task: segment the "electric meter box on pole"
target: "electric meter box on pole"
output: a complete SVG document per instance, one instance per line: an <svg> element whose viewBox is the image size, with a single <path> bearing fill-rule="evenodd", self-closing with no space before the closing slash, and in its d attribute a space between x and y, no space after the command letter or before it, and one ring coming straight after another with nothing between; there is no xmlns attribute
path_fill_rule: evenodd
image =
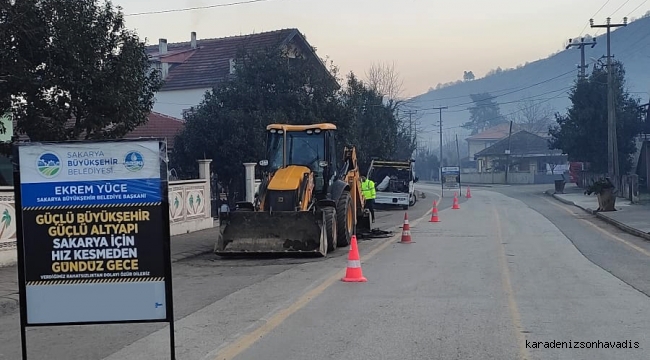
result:
<svg viewBox="0 0 650 360"><path fill-rule="evenodd" d="M173 334L173 316L166 143L158 139L132 140L25 143L14 147L14 174L18 245L18 263L23 354L25 360L25 326L42 326L158 322L169 322ZM171 334L172 354L173 359L173 338Z"/></svg>

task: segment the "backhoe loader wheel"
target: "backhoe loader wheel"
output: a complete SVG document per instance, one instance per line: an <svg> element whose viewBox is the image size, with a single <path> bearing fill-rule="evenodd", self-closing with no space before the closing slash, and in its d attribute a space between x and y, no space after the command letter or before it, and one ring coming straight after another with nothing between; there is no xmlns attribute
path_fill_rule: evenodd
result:
<svg viewBox="0 0 650 360"><path fill-rule="evenodd" d="M337 242L339 247L347 247L350 243L352 234L354 233L355 218L354 217L354 211L350 192L346 190L342 192L337 204L336 214L337 216L337 225L338 231Z"/></svg>
<svg viewBox="0 0 650 360"><path fill-rule="evenodd" d="M324 208L323 211L325 215L326 225L325 223L327 235L328 253L335 251L338 245L334 235L337 231L336 214L336 210L332 207L328 208Z"/></svg>

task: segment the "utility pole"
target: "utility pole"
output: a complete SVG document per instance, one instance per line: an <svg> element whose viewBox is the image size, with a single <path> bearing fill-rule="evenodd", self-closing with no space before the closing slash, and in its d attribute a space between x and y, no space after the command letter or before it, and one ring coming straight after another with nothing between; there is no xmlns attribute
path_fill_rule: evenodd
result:
<svg viewBox="0 0 650 360"><path fill-rule="evenodd" d="M585 71L588 66L585 63L585 46L590 44L592 49L596 44L596 38L589 42L585 42L585 38L583 36L580 41L575 43L569 38L569 43L566 47L566 49L573 47L578 47L581 51L581 63L578 67L580 70L579 78L583 79L587 78L586 77Z"/></svg>
<svg viewBox="0 0 650 360"><path fill-rule="evenodd" d="M412 115L417 113L417 110L407 110L406 113L408 114L409 120L409 140L412 141L415 146L415 150L414 150L417 157L417 124L413 122L412 117ZM412 153L411 156L413 155Z"/></svg>
<svg viewBox="0 0 650 360"><path fill-rule="evenodd" d="M439 178L441 186L441 197L444 197L444 193L442 177L443 152L442 135L442 110L449 108L446 106L442 107L433 108L433 110L439 110L439 117L440 115L439 122L439 152L440 156L439 161Z"/></svg>
<svg viewBox="0 0 650 360"><path fill-rule="evenodd" d="M616 134L616 123L614 102L612 68L611 63L611 28L614 28L627 26L627 17L624 17L622 24L611 24L611 18L606 18L606 24L600 25L594 25L594 20L590 18L590 24L591 28L607 28L607 75L608 95L607 99L608 117L608 172L610 179L612 179L617 188L619 184L619 179L618 154Z"/></svg>
<svg viewBox="0 0 650 360"><path fill-rule="evenodd" d="M418 151L418 135L417 122L417 118L414 124L414 135L415 153L415 157L417 157Z"/></svg>
<svg viewBox="0 0 650 360"><path fill-rule="evenodd" d="M413 128L412 115L418 112L416 111L418 110L407 110L406 112L408 116L409 120L409 137L412 142L414 138L413 135L414 133Z"/></svg>
<svg viewBox="0 0 650 360"><path fill-rule="evenodd" d="M509 132L507 145L508 147L506 151L506 157L505 176L505 184L508 184L508 177L510 161L509 162L510 156L510 142L512 131L512 127L513 121L510 121Z"/></svg>
<svg viewBox="0 0 650 360"><path fill-rule="evenodd" d="M459 196L463 197L462 196L461 177L461 163L460 156L458 139L458 135L456 133L455 136L456 143L457 157L457 161L459 172L459 177L458 181L459 187Z"/></svg>

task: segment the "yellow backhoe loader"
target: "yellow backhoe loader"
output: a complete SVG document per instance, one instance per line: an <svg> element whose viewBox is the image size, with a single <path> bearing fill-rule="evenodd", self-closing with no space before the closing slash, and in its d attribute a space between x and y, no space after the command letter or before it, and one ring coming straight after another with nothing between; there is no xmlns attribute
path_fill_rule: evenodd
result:
<svg viewBox="0 0 650 360"><path fill-rule="evenodd" d="M369 211L365 209L355 147L345 147L342 160L336 153L336 126L329 123L308 125L271 124L267 128L267 159L260 161L264 175L254 202L238 202L236 208L221 225L220 234L214 252L220 255L276 253L312 253L323 256L339 247L349 246L352 235L358 231L371 232L371 220Z"/></svg>

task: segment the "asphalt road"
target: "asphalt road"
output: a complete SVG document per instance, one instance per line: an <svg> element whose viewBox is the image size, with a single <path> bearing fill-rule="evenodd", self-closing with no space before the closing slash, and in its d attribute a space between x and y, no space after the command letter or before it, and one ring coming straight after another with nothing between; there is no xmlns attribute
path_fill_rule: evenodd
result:
<svg viewBox="0 0 650 360"><path fill-rule="evenodd" d="M507 186L491 188L491 190L516 198L551 221L572 243L582 255L595 264L646 295L650 296L650 262L650 241L629 234L574 206L563 204L543 192L554 189L552 185Z"/></svg>
<svg viewBox="0 0 650 360"><path fill-rule="evenodd" d="M639 278L648 276L643 267L650 260L618 248L626 245L620 241L603 243L595 236L606 234L541 198L541 191L533 187L518 189L495 189L499 192L478 190L460 210L444 212L438 225L422 221L412 228L415 245L392 244L362 264L368 283L354 284L333 281L319 290L312 300L304 304L299 301L289 306L290 315L282 316L261 332L245 336L209 359L362 359L610 359L614 358L647 359L650 348L650 298L596 264L582 254L559 228L565 228L576 243L593 242L584 247L586 253L605 251L610 255L591 256L613 268L624 267L620 275ZM600 342L624 342L633 348L593 348ZM545 343L559 343L567 348L545 348ZM498 192L507 193L524 201L505 196Z"/></svg>
<svg viewBox="0 0 650 360"><path fill-rule="evenodd" d="M220 336L225 342L228 337L244 330L288 299L294 293L298 293L318 279L321 274L345 268L348 247L339 249L324 259L244 259L224 260L212 254L206 254L173 263L175 316L179 359L196 359L203 347L195 347L189 344L197 339L196 333L202 330L204 336L209 335L208 347L218 345ZM28 360L48 359L83 360L103 359L152 334L167 333L164 325L137 324L125 325L27 328ZM20 360L19 316L15 314L0 316L0 360ZM392 230L403 223L404 211L400 209L377 211L375 227L385 230ZM202 316L202 310L216 308L216 316L204 318L207 322L203 329L183 327L182 319ZM163 335L162 343L154 346L152 350L140 354L141 358L159 360L169 356L167 340ZM409 211L409 218L420 217L430 210L433 194L425 194L427 198L421 199ZM359 242L360 252L370 251L384 239L372 239ZM118 355L116 359L137 359L129 356L122 357Z"/></svg>
<svg viewBox="0 0 650 360"><path fill-rule="evenodd" d="M409 216L414 245L398 244L399 230L394 238L361 241L359 246L366 283L344 283L340 281L345 271L347 251L338 251L325 259L220 260L209 254L174 264L177 356L178 360L331 359L646 359L650 349L649 293L650 243L623 233L576 208L542 194L551 186L528 186L472 187L472 199L460 198L460 210L450 210L453 192L448 192L439 204L441 223L428 223L432 195L420 200ZM30 359L71 359L136 360L169 358L167 329L161 326L133 325L126 326L29 329ZM0 359L18 359L19 341L16 317L0 317ZM384 228L401 224L404 211L378 212L377 224ZM601 348L604 342L625 343L629 348ZM418 189L439 192L438 185L417 184ZM559 342L565 348L543 348L550 342Z"/></svg>

